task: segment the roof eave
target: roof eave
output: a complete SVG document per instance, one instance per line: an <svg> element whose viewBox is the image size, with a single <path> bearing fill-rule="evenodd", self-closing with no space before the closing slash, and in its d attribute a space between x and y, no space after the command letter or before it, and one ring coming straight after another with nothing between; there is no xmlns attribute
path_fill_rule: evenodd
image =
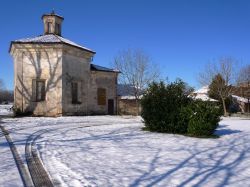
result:
<svg viewBox="0 0 250 187"><path fill-rule="evenodd" d="M96 54L96 52L88 49L79 47L68 43L61 41L63 42L59 42L59 43L63 43L63 44L67 45L78 48L79 49L89 52L93 54Z"/></svg>
<svg viewBox="0 0 250 187"><path fill-rule="evenodd" d="M113 71L109 70L111 71L105 70L99 70L93 69L95 70L91 69L91 71L103 72L114 73L122 73L118 71Z"/></svg>
<svg viewBox="0 0 250 187"><path fill-rule="evenodd" d="M44 16L55 16L63 20L65 19L63 17L56 14L43 14L41 18L42 20Z"/></svg>
<svg viewBox="0 0 250 187"><path fill-rule="evenodd" d="M11 51L13 41L11 41L8 51L9 54Z"/></svg>
<svg viewBox="0 0 250 187"><path fill-rule="evenodd" d="M89 52L93 54L97 54L95 53L97 52L83 48L73 45L63 42L25 42L15 41L11 41L10 47L9 49L9 53L11 50L12 44L63 44L73 47L77 48L81 50L83 50Z"/></svg>

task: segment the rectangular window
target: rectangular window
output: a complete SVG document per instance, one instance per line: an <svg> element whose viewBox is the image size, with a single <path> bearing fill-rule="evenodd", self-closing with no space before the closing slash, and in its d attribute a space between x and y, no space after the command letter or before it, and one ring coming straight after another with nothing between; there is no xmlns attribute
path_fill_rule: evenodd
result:
<svg viewBox="0 0 250 187"><path fill-rule="evenodd" d="M60 26L57 22L56 25L56 33L59 35L61 35L60 28Z"/></svg>
<svg viewBox="0 0 250 187"><path fill-rule="evenodd" d="M32 84L33 100L37 102L44 101L45 101L45 80L40 80L34 79L32 83Z"/></svg>
<svg viewBox="0 0 250 187"><path fill-rule="evenodd" d="M81 104L81 82L72 82L71 85L72 100L72 104Z"/></svg>
<svg viewBox="0 0 250 187"><path fill-rule="evenodd" d="M52 23L50 22L49 21L47 25L48 29L48 33L52 33Z"/></svg>
<svg viewBox="0 0 250 187"><path fill-rule="evenodd" d="M97 96L98 100L97 98L98 102L98 105L106 105L106 89L102 88L98 88L97 92Z"/></svg>

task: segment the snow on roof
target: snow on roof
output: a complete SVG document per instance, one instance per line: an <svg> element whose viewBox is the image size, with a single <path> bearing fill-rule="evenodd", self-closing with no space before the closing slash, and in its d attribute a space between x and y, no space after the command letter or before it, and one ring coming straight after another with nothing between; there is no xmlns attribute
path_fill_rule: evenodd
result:
<svg viewBox="0 0 250 187"><path fill-rule="evenodd" d="M248 99L247 98L239 97L241 96L232 95L232 97L236 99L236 100L241 102L248 103Z"/></svg>
<svg viewBox="0 0 250 187"><path fill-rule="evenodd" d="M217 102L217 100L210 98L208 96L204 94L201 94L194 97L195 100L200 99L203 101L210 101Z"/></svg>
<svg viewBox="0 0 250 187"><path fill-rule="evenodd" d="M209 86L203 86L203 87L193 92L194 94L193 99L201 99L203 101L210 101L217 102L217 100L213 99L208 96Z"/></svg>
<svg viewBox="0 0 250 187"><path fill-rule="evenodd" d="M207 94L209 90L209 87L207 86L203 86L203 87L193 92L193 93L200 94Z"/></svg>
<svg viewBox="0 0 250 187"><path fill-rule="evenodd" d="M115 72L119 73L119 71L117 70L108 68L101 66L93 64L91 64L91 70L94 71L100 71L111 72Z"/></svg>
<svg viewBox="0 0 250 187"><path fill-rule="evenodd" d="M47 43L51 44L52 43L61 43L70 45L84 50L88 51L92 53L94 53L96 52L88 48L84 47L69 40L60 36L52 34L45 34L47 35L43 35L32 38L26 38L12 41L11 43L42 43L46 44Z"/></svg>
<svg viewBox="0 0 250 187"><path fill-rule="evenodd" d="M53 11L52 12L48 14L43 14L42 16L42 20L44 16L55 16L61 18L63 20L65 19L61 16L57 14Z"/></svg>
<svg viewBox="0 0 250 187"><path fill-rule="evenodd" d="M125 100L135 100L136 99L135 96L128 95L126 96L121 96L120 99ZM140 100L142 97L142 95L140 95L139 98Z"/></svg>

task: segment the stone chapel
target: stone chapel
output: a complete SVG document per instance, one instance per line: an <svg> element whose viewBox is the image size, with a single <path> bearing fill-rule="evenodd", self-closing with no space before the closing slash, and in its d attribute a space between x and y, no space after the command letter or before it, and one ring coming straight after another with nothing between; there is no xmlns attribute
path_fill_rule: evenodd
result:
<svg viewBox="0 0 250 187"><path fill-rule="evenodd" d="M64 18L52 12L53 13L43 15L42 19L44 27L44 34L33 38L18 39L11 42L9 51L13 58L14 64L14 108L21 113L38 116L81 115L116 114L117 110L117 79L119 71L92 64L92 60L95 54L95 51L73 42L61 36L62 30L62 23Z"/></svg>

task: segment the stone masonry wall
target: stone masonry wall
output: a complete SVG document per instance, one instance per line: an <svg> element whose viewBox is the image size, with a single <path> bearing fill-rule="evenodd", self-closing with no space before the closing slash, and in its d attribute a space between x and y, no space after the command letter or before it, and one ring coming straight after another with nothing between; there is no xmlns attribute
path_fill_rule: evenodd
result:
<svg viewBox="0 0 250 187"><path fill-rule="evenodd" d="M108 99L113 99L114 101L114 114L116 114L117 109L117 105L116 100L117 102L116 93L116 89L117 83L116 85L117 79L117 73L96 71L91 71L90 88L90 90L88 100L88 107L90 114L108 114ZM97 98L97 89L100 88L105 88L106 90L106 105L98 105Z"/></svg>
<svg viewBox="0 0 250 187"><path fill-rule="evenodd" d="M47 45L31 44L14 44L11 53L14 59L15 79L15 107L24 113L32 113L33 115L44 116L73 115L106 114L108 114L108 100L111 99L114 101L114 115L117 111L116 94L117 73L97 71L90 71L90 65L93 54L73 47L60 44ZM45 80L45 88L46 94L45 101L35 102L32 83L33 79L40 79ZM102 88L106 89L106 105L98 105L97 100L97 88ZM78 85L78 102L74 104L72 102L72 82L76 82Z"/></svg>
<svg viewBox="0 0 250 187"><path fill-rule="evenodd" d="M88 98L86 97L88 96L89 84L88 85L90 74L90 66L91 54L78 49L72 48L66 48L63 53L63 89L62 93L63 111L63 115L86 115L88 110L87 103ZM78 95L79 103L73 104L72 103L72 95L71 86L72 82L76 82L78 85Z"/></svg>
<svg viewBox="0 0 250 187"><path fill-rule="evenodd" d="M26 113L33 113L34 115L53 116L60 115L62 112L61 97L62 81L61 76L62 68L61 64L62 60L62 51L60 46L53 45L53 47L46 46L46 48L42 46L38 45L32 45L27 44L20 46L15 46L13 51L15 75L14 79L15 85L15 108L18 108L21 112ZM42 79L46 80L45 85L46 94L45 101L36 102L32 93L32 79Z"/></svg>

